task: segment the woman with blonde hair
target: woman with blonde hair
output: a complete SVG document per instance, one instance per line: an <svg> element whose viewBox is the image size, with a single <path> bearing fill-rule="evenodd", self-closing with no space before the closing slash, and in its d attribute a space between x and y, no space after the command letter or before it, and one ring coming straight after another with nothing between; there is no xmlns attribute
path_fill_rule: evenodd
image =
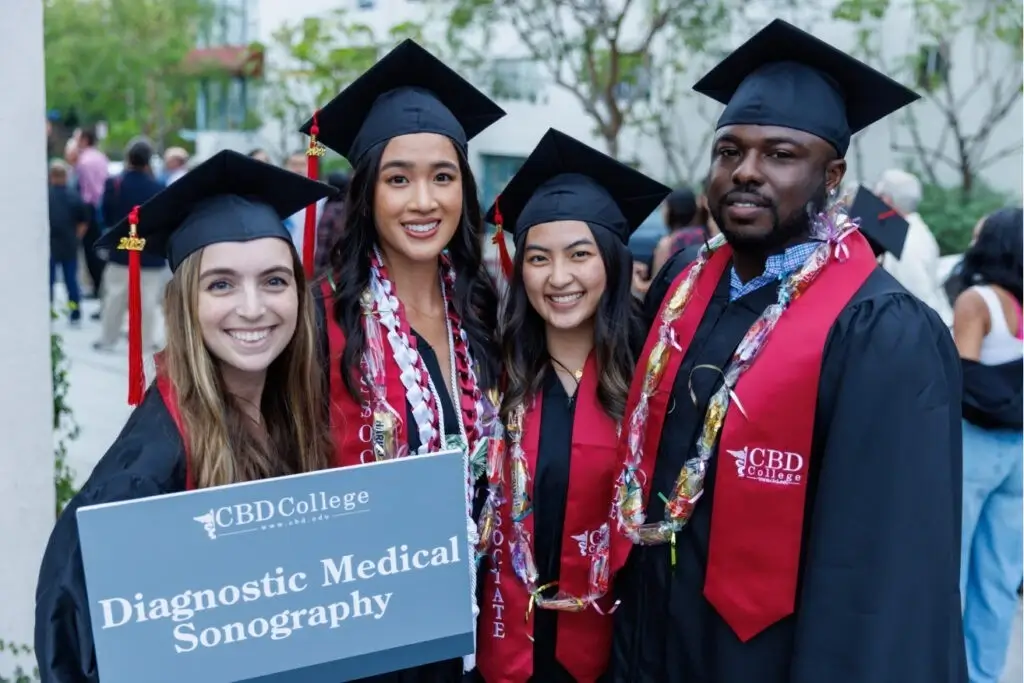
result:
<svg viewBox="0 0 1024 683"><path fill-rule="evenodd" d="M129 403L139 405L116 440L58 520L43 558L37 593L35 649L42 680L64 683L98 682L76 515L80 507L320 470L329 467L332 452L326 423L324 389L318 380L315 311L301 263L281 219L332 193L331 187L231 152L220 152L132 213L101 240L110 248L165 252L174 274L166 290L167 344L157 359L156 379L145 393L137 314L138 292L129 293Z"/></svg>

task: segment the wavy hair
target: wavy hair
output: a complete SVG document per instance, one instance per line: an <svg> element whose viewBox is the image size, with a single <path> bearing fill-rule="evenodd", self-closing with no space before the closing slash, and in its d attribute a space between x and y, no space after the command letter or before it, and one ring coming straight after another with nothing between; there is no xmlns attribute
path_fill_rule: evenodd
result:
<svg viewBox="0 0 1024 683"><path fill-rule="evenodd" d="M964 282L968 286L979 284L997 285L1013 295L1018 302L1022 302L1022 291L1024 275L1024 211L1020 208L1003 208L985 217L976 241L968 249L964 256L961 274Z"/></svg>
<svg viewBox="0 0 1024 683"><path fill-rule="evenodd" d="M388 141L384 141L371 148L359 161L353 170L346 202L347 210L344 228L330 255L332 277L335 287L333 314L345 336L345 346L341 360L346 388L355 401L361 401L363 381L361 363L366 343L362 320L361 296L369 284L371 253L379 238L373 209L382 155ZM498 349L495 332L497 325L497 296L494 282L484 267L482 246L483 220L474 177L463 151L456 145L463 192L462 214L457 228L447 248L456 276L453 303L468 337L481 389L488 389L496 385Z"/></svg>
<svg viewBox="0 0 1024 683"><path fill-rule="evenodd" d="M632 258L630 251L614 235L602 228L590 226L606 273L606 287L595 310L594 345L599 375L597 394L599 402L607 415L617 421L623 420L631 380L644 339L640 302L631 294ZM547 346L545 329L546 323L529 302L523 281L524 244L528 230L516 240L516 255L504 309L501 340L506 382L501 409L501 419L506 424L515 406L533 397L541 390L550 367L551 358Z"/></svg>
<svg viewBox="0 0 1024 683"><path fill-rule="evenodd" d="M298 319L294 335L283 351L269 366L260 405L266 437L262 437L238 401L228 392L218 368L218 362L208 351L203 339L198 317L202 250L188 256L175 272L165 292L167 342L161 365L175 388L189 446L190 466L197 487L203 488L325 469L330 466L333 450L327 425L324 376L318 365L315 308L297 252L292 248L293 269L298 297Z"/></svg>

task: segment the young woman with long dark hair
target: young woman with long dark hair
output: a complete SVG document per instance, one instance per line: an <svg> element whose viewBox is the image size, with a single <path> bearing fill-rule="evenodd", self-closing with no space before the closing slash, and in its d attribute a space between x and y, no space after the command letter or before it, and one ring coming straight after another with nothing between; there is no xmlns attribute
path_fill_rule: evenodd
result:
<svg viewBox="0 0 1024 683"><path fill-rule="evenodd" d="M961 596L964 603L964 629L970 681L995 681L1001 678L1018 603L1017 591L1024 566L1024 550L1021 539L1024 506L1022 450L1022 375L1024 371L1024 321L1022 317L1022 289L1024 282L1024 214L1019 207L996 211L979 221L973 241L964 256L961 272L966 289L955 299L953 332L963 368L963 513L961 552Z"/></svg>
<svg viewBox="0 0 1024 683"><path fill-rule="evenodd" d="M353 167L342 234L330 253L330 272L320 286L326 323L322 341L329 378L336 467L459 449L467 454L467 525L473 552L476 548L476 518L486 490L485 465L489 437L499 425L496 416L499 353L495 337L497 301L494 284L483 267L481 237L483 220L467 155L469 140L505 114L500 108L411 39L399 45L318 112L303 129L348 159ZM374 681L413 683L458 681L473 660L445 661L374 677Z"/></svg>
<svg viewBox="0 0 1024 683"><path fill-rule="evenodd" d="M612 581L617 568L609 549L614 543L629 543L614 529L612 507L614 484L624 464L617 455L618 435L636 359L644 334L638 302L631 293L632 260L627 246L630 235L663 199L670 189L555 130L549 131L502 193L490 217L514 235L516 251L501 331L504 367L507 378L501 410L507 436L503 463L492 471L489 500L481 526L490 530L489 558L478 641L478 678L488 683L564 682L593 683L605 671L611 640Z"/></svg>
<svg viewBox="0 0 1024 683"><path fill-rule="evenodd" d="M76 515L78 508L327 469L333 455L324 419L324 388L319 380L315 307L305 281L302 263L281 220L332 193L331 187L230 151L215 155L140 207L97 242L99 248L138 247L166 256L173 274L165 292L166 348L159 354L155 381L145 393L141 366L130 371L129 403L139 403L118 437L58 519L43 558L36 597L35 651L42 680L66 683L99 683ZM130 323L131 346L141 347L140 330ZM129 359L142 366L141 356Z"/></svg>

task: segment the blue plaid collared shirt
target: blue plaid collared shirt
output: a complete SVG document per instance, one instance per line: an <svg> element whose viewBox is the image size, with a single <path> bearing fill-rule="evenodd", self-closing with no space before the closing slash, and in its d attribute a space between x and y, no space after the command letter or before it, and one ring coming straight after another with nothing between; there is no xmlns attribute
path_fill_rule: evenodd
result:
<svg viewBox="0 0 1024 683"><path fill-rule="evenodd" d="M820 244L819 242L812 241L795 245L786 249L783 253L770 256L766 260L764 272L746 283L741 281L734 267L730 271L730 300L733 301L772 282L777 282L802 266Z"/></svg>

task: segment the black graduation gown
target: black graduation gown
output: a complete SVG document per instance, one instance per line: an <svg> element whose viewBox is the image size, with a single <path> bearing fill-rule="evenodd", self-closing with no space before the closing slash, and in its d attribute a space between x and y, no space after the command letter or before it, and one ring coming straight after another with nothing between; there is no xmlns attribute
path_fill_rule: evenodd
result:
<svg viewBox="0 0 1024 683"><path fill-rule="evenodd" d="M42 683L98 683L98 678L76 517L76 511L82 506L143 498L186 490L186 456L180 434L156 387L150 388L113 444L97 465L86 483L61 514L52 532L43 557L36 594L35 653Z"/></svg>
<svg viewBox="0 0 1024 683"><path fill-rule="evenodd" d="M432 663L390 673L359 679L359 683L460 683L463 679L463 664L461 658ZM417 344L417 349L439 394L444 418L444 431L448 434L458 433L459 425L452 398L436 355L426 340L413 330ZM323 297L318 295L316 300L320 323L320 342L321 359L329 358L329 345L326 325L324 321L325 309ZM487 493L485 475L477 483L474 504L474 519L479 519ZM421 444L417 429L407 429L409 452L417 450ZM406 401L406 425L416 425L410 405ZM477 600L483 599L483 574L478 574ZM330 373L326 372L327 382L330 383ZM328 387L326 395L331 395Z"/></svg>
<svg viewBox="0 0 1024 683"><path fill-rule="evenodd" d="M960 550L962 454L959 358L949 333L938 317L882 270L876 268L838 317L826 341L814 430L795 613L742 644L703 596L717 458L712 458L703 496L687 526L677 535L677 565L672 572L668 546L635 547L616 584L622 601L617 612L609 678L617 683L963 683L967 681L958 584ZM694 407L686 385L692 367L703 363L723 368L747 330L775 298L777 286L767 286L729 303L729 269L724 273L681 366L674 385L675 408L666 418L651 490L670 491L684 460L692 455L709 399L722 380L718 373L697 371L692 378L698 405ZM652 321L669 286L684 264L683 257L665 267L650 289L647 312ZM664 506L657 495L651 495L647 519L661 520Z"/></svg>
<svg viewBox="0 0 1024 683"><path fill-rule="evenodd" d="M540 585L559 581L564 523L567 505L572 456L572 433L575 415L575 396L570 397L554 372L548 372L545 379L534 487L534 550ZM574 679L556 658L558 618L559 611L538 609L533 611L534 627L534 671L531 683L576 683ZM472 679L479 683L486 683L484 678L477 673Z"/></svg>
<svg viewBox="0 0 1024 683"><path fill-rule="evenodd" d="M559 580L562 551L562 540L569 485L575 402L567 393L555 372L549 371L545 380L534 486L534 546L540 586ZM534 610L534 673L531 681L538 683L574 683L574 679L556 659L558 612L554 610Z"/></svg>

